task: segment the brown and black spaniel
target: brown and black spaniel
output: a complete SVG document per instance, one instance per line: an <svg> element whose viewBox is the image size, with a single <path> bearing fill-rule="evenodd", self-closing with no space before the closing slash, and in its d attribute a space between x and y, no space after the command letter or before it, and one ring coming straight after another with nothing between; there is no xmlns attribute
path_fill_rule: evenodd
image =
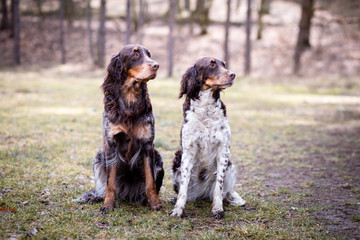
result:
<svg viewBox="0 0 360 240"><path fill-rule="evenodd" d="M103 147L99 150L94 159L93 168L95 176L96 189L84 193L77 201L81 203L104 200L104 204L100 209L101 213L115 208L116 199L122 199L144 203L148 202L152 209L158 210L162 208L158 195L163 179L164 174L162 157L154 147L155 121L146 83L156 77L159 64L151 58L149 51L145 47L138 45L126 45L119 54L113 57L107 68L107 75L101 87L104 94L103 131Z"/></svg>

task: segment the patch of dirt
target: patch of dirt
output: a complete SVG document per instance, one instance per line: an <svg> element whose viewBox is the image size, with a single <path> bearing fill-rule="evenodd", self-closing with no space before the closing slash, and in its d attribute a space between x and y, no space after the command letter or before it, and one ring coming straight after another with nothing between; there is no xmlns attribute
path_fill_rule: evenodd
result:
<svg viewBox="0 0 360 240"><path fill-rule="evenodd" d="M327 227L333 236L342 238L346 237L351 238L360 239L360 222L359 220L360 212L360 142L358 139L360 135L360 128L342 128L328 130L327 128L320 129L304 129L304 131L314 131L314 136L322 136L317 138L313 138L311 142L297 142L297 139L292 139L288 146L283 150L289 152L293 151L293 146L299 144L306 148L305 158L289 159L287 164L280 166L274 166L273 159L268 159L258 160L260 164L264 166L264 171L266 175L263 181L267 193L264 197L275 198L287 204L294 204L289 198L293 195L303 195L295 204L299 207L307 208L310 213L325 226ZM320 150L311 150L315 148Z"/></svg>

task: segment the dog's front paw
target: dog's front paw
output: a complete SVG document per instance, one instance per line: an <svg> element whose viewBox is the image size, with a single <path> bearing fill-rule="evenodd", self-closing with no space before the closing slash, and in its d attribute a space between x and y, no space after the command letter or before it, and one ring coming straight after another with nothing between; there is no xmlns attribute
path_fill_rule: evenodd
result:
<svg viewBox="0 0 360 240"><path fill-rule="evenodd" d="M159 211L164 207L161 204L159 199L157 198L153 199L149 199L148 202L150 206L151 210L154 210Z"/></svg>
<svg viewBox="0 0 360 240"><path fill-rule="evenodd" d="M104 204L99 210L101 214L104 214L108 212L113 210L115 206L115 204Z"/></svg>
<svg viewBox="0 0 360 240"><path fill-rule="evenodd" d="M175 217L177 218L181 218L182 214L183 214L183 210L176 208L174 208L170 213L169 211L169 216Z"/></svg>
<svg viewBox="0 0 360 240"><path fill-rule="evenodd" d="M159 211L163 209L163 206L159 203L157 204L151 205L151 209L154 210Z"/></svg>
<svg viewBox="0 0 360 240"><path fill-rule="evenodd" d="M213 210L211 214L212 217L216 219L220 219L223 218L224 214L224 211L222 210L215 210L215 211Z"/></svg>

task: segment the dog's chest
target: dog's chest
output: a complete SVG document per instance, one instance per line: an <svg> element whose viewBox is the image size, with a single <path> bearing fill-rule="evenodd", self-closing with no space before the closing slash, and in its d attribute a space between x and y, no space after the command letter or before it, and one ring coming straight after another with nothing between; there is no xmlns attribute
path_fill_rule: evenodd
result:
<svg viewBox="0 0 360 240"><path fill-rule="evenodd" d="M182 135L183 147L189 146L192 144L196 144L202 154L207 154L212 152L216 152L221 143L230 142L230 130L226 116L224 116L224 112L221 108L221 104L220 100L215 101L210 94L212 92L205 92L200 95L199 100L191 101L190 108L186 114L186 120L183 126Z"/></svg>

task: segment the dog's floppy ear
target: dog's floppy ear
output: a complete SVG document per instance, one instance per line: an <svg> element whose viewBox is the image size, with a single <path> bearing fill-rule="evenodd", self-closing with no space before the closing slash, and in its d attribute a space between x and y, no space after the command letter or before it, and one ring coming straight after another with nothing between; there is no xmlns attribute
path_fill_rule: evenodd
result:
<svg viewBox="0 0 360 240"><path fill-rule="evenodd" d="M105 78L104 82L101 87L102 87L104 94L107 95L113 88L115 83L120 84L124 81L122 77L124 73L124 66L122 58L120 54L119 52L119 54L113 57L112 58L107 68L107 74Z"/></svg>
<svg viewBox="0 0 360 240"><path fill-rule="evenodd" d="M193 67L188 68L184 75L182 77L180 89L179 98L181 98L184 94L193 99L194 97L195 99L197 95L201 88L201 82L197 75L198 75L198 71L197 70L196 65L192 66Z"/></svg>
<svg viewBox="0 0 360 240"><path fill-rule="evenodd" d="M117 110L118 106L116 99L117 99L117 93L113 91L115 90L113 89L118 89L122 85L125 80L124 79L124 66L122 58L120 54L119 52L119 54L113 57L110 62L107 68L107 74L105 78L104 82L101 86L102 89L104 94L104 106L109 115L109 118L113 120L117 118L118 112Z"/></svg>

